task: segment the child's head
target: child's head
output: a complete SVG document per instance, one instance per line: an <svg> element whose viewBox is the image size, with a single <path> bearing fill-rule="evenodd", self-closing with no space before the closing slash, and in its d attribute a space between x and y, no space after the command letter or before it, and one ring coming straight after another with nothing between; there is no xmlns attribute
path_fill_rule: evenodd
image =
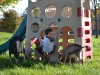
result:
<svg viewBox="0 0 100 75"><path fill-rule="evenodd" d="M51 28L47 28L45 31L45 35L48 37L52 37L52 29Z"/></svg>

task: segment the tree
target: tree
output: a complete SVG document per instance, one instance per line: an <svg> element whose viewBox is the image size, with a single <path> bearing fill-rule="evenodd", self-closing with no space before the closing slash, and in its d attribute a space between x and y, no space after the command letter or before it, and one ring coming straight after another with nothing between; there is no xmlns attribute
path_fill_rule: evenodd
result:
<svg viewBox="0 0 100 75"><path fill-rule="evenodd" d="M22 20L18 14L17 14L15 10L10 10L6 12L5 11L3 16L4 18L2 20L0 30L2 30L6 32L15 32L16 30L19 26Z"/></svg>
<svg viewBox="0 0 100 75"><path fill-rule="evenodd" d="M8 6L13 6L13 4L18 4L19 1L22 1L20 0L0 0L0 11L5 10L3 9L10 7Z"/></svg>
<svg viewBox="0 0 100 75"><path fill-rule="evenodd" d="M93 8L92 7L91 12L92 10L91 17L93 21L94 19L95 23L96 37L94 38L98 38L98 22L96 21L98 21L97 17L98 19L98 12L100 14L100 13L96 10L100 8L100 3L96 2L98 1L96 0L91 0ZM98 0L99 2L100 0ZM99 16L100 16L100 15L99 15Z"/></svg>

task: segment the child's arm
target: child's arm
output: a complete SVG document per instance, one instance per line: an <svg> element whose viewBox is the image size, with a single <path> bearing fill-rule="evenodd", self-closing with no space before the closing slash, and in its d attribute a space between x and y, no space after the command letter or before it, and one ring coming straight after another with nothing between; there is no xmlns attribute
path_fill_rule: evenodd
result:
<svg viewBox="0 0 100 75"><path fill-rule="evenodd" d="M54 42L54 37L48 39L50 39L50 42Z"/></svg>

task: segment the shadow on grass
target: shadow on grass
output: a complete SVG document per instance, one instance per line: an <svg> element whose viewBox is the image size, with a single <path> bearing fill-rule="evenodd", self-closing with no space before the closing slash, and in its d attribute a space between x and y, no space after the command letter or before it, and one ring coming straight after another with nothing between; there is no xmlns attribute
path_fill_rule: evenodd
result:
<svg viewBox="0 0 100 75"><path fill-rule="evenodd" d="M16 66L20 68L21 67L26 68L30 68L41 69L45 69L46 65L53 67L61 66L59 64L55 63L50 63L44 60L40 61L36 59L27 59L25 62L22 56L19 57L19 63L16 64L14 57L12 57L12 63L10 63L9 58L9 57L6 53L5 57L3 53L3 57L1 54L0 57L0 70L8 69L12 69L16 67Z"/></svg>
<svg viewBox="0 0 100 75"><path fill-rule="evenodd" d="M16 69L16 67L19 68L27 68L38 69L39 71L39 69L43 70L47 69L45 68L49 66L51 67L55 67L53 68L58 67L60 68L62 65L68 67L72 66L70 67L73 69L75 69L77 65L78 65L80 64L75 65L77 64L70 64L72 65L66 64L64 65L65 64L51 63L50 63L44 60L40 61L34 58L35 59L28 59L25 61L24 62L23 56L19 56L19 62L17 65L13 56L12 58L12 63L10 63L9 59L9 55L6 53L4 53L0 55L0 70L11 69ZM92 60L92 62L88 61L90 62L87 62L88 65L88 63L92 63L96 62ZM82 66L81 63L80 66Z"/></svg>
<svg viewBox="0 0 100 75"><path fill-rule="evenodd" d="M12 63L10 63L9 58L10 57L6 58L0 58L0 69L7 68L14 68L16 66L20 67L24 67L31 68L29 67L36 65L37 63L38 65L40 61L33 59L29 59L31 60L27 59L25 62L23 59L23 57L21 57L20 56L19 61L16 65L15 59L13 57L12 59Z"/></svg>

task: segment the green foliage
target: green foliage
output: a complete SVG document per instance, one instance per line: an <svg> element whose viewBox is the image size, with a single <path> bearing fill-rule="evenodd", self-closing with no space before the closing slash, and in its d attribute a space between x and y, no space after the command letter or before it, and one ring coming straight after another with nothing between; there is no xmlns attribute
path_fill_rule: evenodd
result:
<svg viewBox="0 0 100 75"><path fill-rule="evenodd" d="M3 3L0 3L0 11L5 10L3 9L10 7L8 6L13 6L13 4L16 4L20 1L22 0L4 0Z"/></svg>
<svg viewBox="0 0 100 75"><path fill-rule="evenodd" d="M91 0L92 2L92 7L94 7L94 8L91 9L91 16L92 20L96 21L95 20L95 16L96 18L97 16L97 20L100 15L100 3L97 3L95 2L97 2L97 0ZM95 4L93 4L96 3L96 7L96 11L95 10ZM100 0L98 0L98 2L100 2ZM95 12L96 13L96 17L95 14Z"/></svg>
<svg viewBox="0 0 100 75"><path fill-rule="evenodd" d="M0 30L2 30L8 32L15 32L15 31L20 24L22 20L21 19L19 15L17 14L15 10L10 10L6 12L5 11L3 16L4 18L2 20Z"/></svg>

